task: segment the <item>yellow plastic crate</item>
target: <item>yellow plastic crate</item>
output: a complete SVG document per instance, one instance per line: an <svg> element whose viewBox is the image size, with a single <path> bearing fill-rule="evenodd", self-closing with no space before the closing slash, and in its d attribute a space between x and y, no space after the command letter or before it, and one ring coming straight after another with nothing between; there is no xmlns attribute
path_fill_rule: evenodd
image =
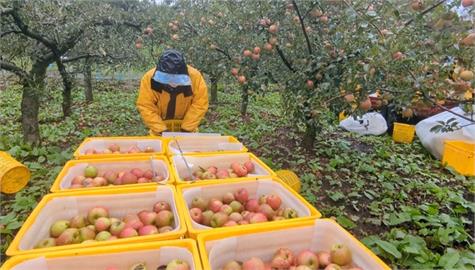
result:
<svg viewBox="0 0 475 270"><path fill-rule="evenodd" d="M340 122L347 118L347 116L344 111L341 111L338 116L339 118L339 120Z"/></svg>
<svg viewBox="0 0 475 270"><path fill-rule="evenodd" d="M465 141L449 141L444 141L444 149L442 163L452 167L459 173L463 175L470 176L475 176L475 142Z"/></svg>
<svg viewBox="0 0 475 270"><path fill-rule="evenodd" d="M290 187L295 191L300 194L301 182L299 178L293 171L289 170L280 170L276 172L277 177Z"/></svg>
<svg viewBox="0 0 475 270"><path fill-rule="evenodd" d="M176 139L177 140L182 152L187 155L201 154L220 153L231 153L248 152L248 150L242 143L240 149L224 150L223 144L229 143L234 144L240 143L235 137L231 136L177 136ZM168 138L163 137L167 156L180 155L179 149L176 142L174 138L166 137Z"/></svg>
<svg viewBox="0 0 475 270"><path fill-rule="evenodd" d="M57 176L51 188L51 192L71 192L97 190L114 190L123 188L127 188L145 186L155 186L159 184L173 184L174 182L173 176L169 162L167 158L163 156L153 156L151 157L134 157L126 158L104 159L92 159L88 160L84 159L68 161ZM74 189L70 189L70 184L73 178L78 175L82 175L84 168L89 165L97 167L100 174L106 168L115 171L126 170L130 170L133 168L140 168L144 170L154 169L159 171L165 179L161 183L146 183L122 185L112 185L97 187L93 187Z"/></svg>
<svg viewBox="0 0 475 270"><path fill-rule="evenodd" d="M251 159L255 166L254 174L250 174L246 177L236 178L234 179L253 179L265 177L275 176L275 173L263 162L253 154L247 152L245 153L212 154L205 154L185 155L183 156L179 155L171 156L169 157L172 169L174 179L176 184L189 184L193 182L184 180L185 177L189 176L189 171L183 158L185 158L192 172L197 171L201 167L205 169L210 166L214 165L215 166L229 168L231 162L244 162ZM212 183L217 181L221 182L230 180L228 179L215 180L213 179L205 179L203 180L197 180L194 182L210 182Z"/></svg>
<svg viewBox="0 0 475 270"><path fill-rule="evenodd" d="M140 262L146 262L150 269L156 269L156 267L150 267L150 265L156 266L168 263L173 258L183 260L190 265L190 269L201 270L202 268L198 250L195 241L188 239L185 240L172 240L134 244L118 245L103 247L86 248L77 250L69 250L26 255L13 257L7 261L0 269L1 270L11 270L24 269L41 270L58 269L81 270L85 269L92 270L103 270L110 266L115 266L125 270L124 264L128 266ZM28 268L23 268L27 265Z"/></svg>
<svg viewBox="0 0 475 270"><path fill-rule="evenodd" d="M209 231L221 231L228 228L214 228L202 225L197 223L192 220L189 214L189 206L194 196L201 196L207 199L213 198L220 194L227 192L233 192L241 188L247 188L249 192L249 197L257 198L262 194L277 194L281 197L283 205L294 208L299 214L298 218L254 224L243 225L235 226L239 228L267 227L271 224L289 224L298 221L319 218L321 217L321 213L306 201L303 197L286 185L280 179L275 178L269 178L249 180L242 180L236 179L218 183L198 183L187 185L181 185L177 186L178 200L180 211L184 215L188 230L188 236L194 239L201 233Z"/></svg>
<svg viewBox="0 0 475 270"><path fill-rule="evenodd" d="M349 247L352 252L353 262L363 269L380 270L388 270L392 269L352 235L334 221L330 219L314 219L285 224L271 223L265 226L255 227L238 228L234 227L219 231L212 231L198 235L198 244L204 269L221 269L226 262L230 260L243 261L252 257L258 257L266 260L270 260L277 249L285 247L290 249L294 252L299 252L306 249L314 251L330 250L332 245L338 243L343 243Z"/></svg>
<svg viewBox="0 0 475 270"><path fill-rule="evenodd" d="M154 187L138 187L134 188L99 191L60 193L45 195L27 219L11 243L6 252L8 256L43 253L52 251L82 249L88 247L95 247L144 242L163 240L177 239L185 235L186 228L183 214L180 212L177 203L177 194L174 186L166 185ZM81 244L75 244L34 249L33 247L42 239L49 237L49 229L54 222L58 220L64 219L68 220L79 214L86 214L88 210L96 206L102 206L108 208L112 217L123 217L128 214L133 213L137 213L142 210L153 209L153 204L158 201L167 201L170 205L175 218L175 230L166 233L160 234L119 239L111 241L104 241Z"/></svg>
<svg viewBox="0 0 475 270"><path fill-rule="evenodd" d="M412 143L414 137L415 131L415 126L401 123L394 123L393 134L393 139L395 142L404 143Z"/></svg>
<svg viewBox="0 0 475 270"><path fill-rule="evenodd" d="M159 155L163 155L164 153L163 139L161 137L151 136L128 136L126 137L94 137L86 138L79 146L74 153L74 157L77 159L101 159L108 158L129 157L133 157ZM148 146L153 147L155 151L154 152L140 153L131 153L109 154L85 154L85 150L92 148L103 151L110 143L115 143L119 145L121 149L128 148L132 146L136 146L142 150Z"/></svg>
<svg viewBox="0 0 475 270"><path fill-rule="evenodd" d="M26 186L31 176L30 172L27 167L22 164L16 160L6 152L0 151L0 191L7 194L10 194L18 192Z"/></svg>

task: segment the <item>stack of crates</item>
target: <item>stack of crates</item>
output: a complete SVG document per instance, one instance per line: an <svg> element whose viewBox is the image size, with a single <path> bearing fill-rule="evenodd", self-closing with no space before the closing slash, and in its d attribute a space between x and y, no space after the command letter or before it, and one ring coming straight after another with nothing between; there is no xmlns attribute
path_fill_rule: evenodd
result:
<svg viewBox="0 0 475 270"><path fill-rule="evenodd" d="M0 270L49 270L53 269L86 270L112 269L127 270L136 263L146 263L148 269L154 269L175 259L187 262L191 269L222 269L224 261L231 258L242 261L253 256L269 256L283 244L297 252L304 249L321 250L337 242L346 244L353 250L353 261L364 269L390 269L381 260L333 220L321 219L321 213L310 204L272 170L235 138L230 136L207 136L193 135L189 136L168 137L102 137L88 138L79 146L74 155L75 159L67 162L52 185L51 193L42 199L26 221L7 250L7 255L12 256ZM68 220L78 215L85 215L89 209L98 206L108 208L111 217L121 218L142 210L151 210L156 201L167 201L174 216L174 226L172 230L163 233L104 241L98 241L40 248L33 248L39 241L48 237L50 227L56 220ZM215 228L196 223L190 216L191 201L197 196L207 199L215 198L229 192L233 193L244 187L249 193L249 197L258 198L262 195L276 194L281 198L283 206L293 208L299 217L261 223ZM101 175L106 169L117 172L134 168L151 171L160 181L120 185L111 185L71 188L75 177L84 173L86 166L94 166ZM249 161L254 165L254 171L244 177L223 179L198 179L194 176L196 171L213 166L228 168L232 162L244 163ZM132 149L131 153L103 153L112 143L123 149ZM91 149L102 151L96 154Z"/></svg>

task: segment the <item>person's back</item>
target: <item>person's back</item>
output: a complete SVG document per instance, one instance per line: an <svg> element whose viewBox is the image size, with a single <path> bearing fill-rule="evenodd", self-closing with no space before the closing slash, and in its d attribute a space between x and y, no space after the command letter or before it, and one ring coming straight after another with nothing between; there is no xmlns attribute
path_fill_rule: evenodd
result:
<svg viewBox="0 0 475 270"><path fill-rule="evenodd" d="M182 120L181 131L190 132L195 132L208 109L208 98L207 87L204 78L198 70L186 64L185 60L181 53L174 50L167 50L162 54L156 67L150 70L143 76L140 86L139 95L136 104L139 111L145 124L150 130L150 135L159 135L168 128L163 120Z"/></svg>

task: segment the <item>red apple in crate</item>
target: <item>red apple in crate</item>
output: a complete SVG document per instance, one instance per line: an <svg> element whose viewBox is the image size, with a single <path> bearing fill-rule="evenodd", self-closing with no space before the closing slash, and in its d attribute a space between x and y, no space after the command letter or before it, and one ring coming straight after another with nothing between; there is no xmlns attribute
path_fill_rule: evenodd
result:
<svg viewBox="0 0 475 270"><path fill-rule="evenodd" d="M147 179L149 178L142 177L140 178L138 178L137 182L138 184L145 183L151 183L151 180Z"/></svg>
<svg viewBox="0 0 475 270"><path fill-rule="evenodd" d="M130 171L130 172L136 176L138 178L139 178L143 177L144 173L142 169L138 168L135 168Z"/></svg>
<svg viewBox="0 0 475 270"><path fill-rule="evenodd" d="M104 172L103 176L107 181L110 184L114 184L114 183L118 177L118 173L109 170L109 171Z"/></svg>
<svg viewBox="0 0 475 270"><path fill-rule="evenodd" d="M205 225L206 226L210 226L211 219L214 214L214 212L210 210L205 210L207 211L202 212L202 220L201 224Z"/></svg>
<svg viewBox="0 0 475 270"><path fill-rule="evenodd" d="M138 215L130 213L123 217L123 220L125 223L129 222L133 220L140 220L138 216Z"/></svg>
<svg viewBox="0 0 475 270"><path fill-rule="evenodd" d="M90 209L87 216L89 223L94 224L97 219L101 217L109 217L109 213L107 209L103 207L95 207L91 209Z"/></svg>
<svg viewBox="0 0 475 270"><path fill-rule="evenodd" d="M69 222L69 227L72 228L81 228L86 226L87 222L86 217L82 215L80 215L73 217Z"/></svg>
<svg viewBox="0 0 475 270"><path fill-rule="evenodd" d="M81 175L77 175L79 176L75 176L71 182L71 185L82 185L84 180L85 178L86 180L86 177Z"/></svg>
<svg viewBox="0 0 475 270"><path fill-rule="evenodd" d="M34 246L35 250L37 248L44 248L56 246L56 239L51 237L49 238L47 238L40 241Z"/></svg>
<svg viewBox="0 0 475 270"><path fill-rule="evenodd" d="M249 223L250 218L253 213L253 212L248 211L245 211L241 212L241 214L244 220L248 221Z"/></svg>
<svg viewBox="0 0 475 270"><path fill-rule="evenodd" d="M171 209L170 204L168 202L162 201L157 202L154 206L154 212L159 213L161 211L166 210L170 211Z"/></svg>
<svg viewBox="0 0 475 270"><path fill-rule="evenodd" d="M190 215L193 221L198 222L196 223L201 223L203 219L202 210L199 208L194 208L190 209Z"/></svg>
<svg viewBox="0 0 475 270"><path fill-rule="evenodd" d="M332 246L330 253L331 262L342 266L350 264L352 260L352 255L350 250L346 245L342 244L336 244Z"/></svg>
<svg viewBox="0 0 475 270"><path fill-rule="evenodd" d="M229 178L229 172L227 170L223 169L219 169L216 174L216 177L219 179L225 179Z"/></svg>
<svg viewBox="0 0 475 270"><path fill-rule="evenodd" d="M316 254L309 250L304 250L297 255L296 260L296 264L299 265L304 265L308 267L313 270L315 270L319 268L319 264L318 257Z"/></svg>
<svg viewBox="0 0 475 270"><path fill-rule="evenodd" d="M112 222L110 227L110 231L113 236L118 236L125 227L125 222L121 221L115 221L117 222Z"/></svg>
<svg viewBox="0 0 475 270"><path fill-rule="evenodd" d="M70 189L75 189L82 188L85 186L81 185L72 185L71 184Z"/></svg>
<svg viewBox="0 0 475 270"><path fill-rule="evenodd" d="M157 234L159 233L157 227L153 225L146 225L139 229L138 233L142 236L144 235L148 235Z"/></svg>
<svg viewBox="0 0 475 270"><path fill-rule="evenodd" d="M56 245L60 246L63 245L67 245L71 244L80 243L80 237L79 230L76 228L70 228L68 229L67 229L63 232L61 234L57 239L56 237Z"/></svg>
<svg viewBox="0 0 475 270"><path fill-rule="evenodd" d="M238 262L234 261L231 261L227 263L223 268L223 270L241 270L242 267L241 266Z"/></svg>
<svg viewBox="0 0 475 270"><path fill-rule="evenodd" d="M217 174L218 169L216 168L218 167L212 166L211 166L207 168L207 172L211 173L212 174Z"/></svg>
<svg viewBox="0 0 475 270"><path fill-rule="evenodd" d="M245 261L242 266L242 270L265 270L265 266L264 262L260 259L255 257L253 257L250 259Z"/></svg>
<svg viewBox="0 0 475 270"><path fill-rule="evenodd" d="M261 213L252 213L250 216L249 223L252 224L266 222L268 221L267 216Z"/></svg>
<svg viewBox="0 0 475 270"><path fill-rule="evenodd" d="M166 267L166 270L190 270L189 264L182 260L175 259L168 263Z"/></svg>
<svg viewBox="0 0 475 270"><path fill-rule="evenodd" d="M145 146L144 152L147 153L151 153L155 152L154 148L149 146L147 146L146 148Z"/></svg>
<svg viewBox="0 0 475 270"><path fill-rule="evenodd" d="M259 207L259 208L258 212L263 214L268 218L266 219L270 220L274 217L275 213L273 209L267 204L261 204Z"/></svg>
<svg viewBox="0 0 475 270"><path fill-rule="evenodd" d="M279 248L275 253L273 258L271 262L271 267L280 269L283 268L288 268L292 265L294 261L294 257L293 252L286 248Z"/></svg>
<svg viewBox="0 0 475 270"><path fill-rule="evenodd" d="M157 214L158 213L151 211L144 210L140 212L139 211L138 216L141 222L145 225L152 225L155 223L155 219L156 219Z"/></svg>
<svg viewBox="0 0 475 270"><path fill-rule="evenodd" d="M114 143L113 143L109 145L108 148L110 151L115 152L120 151L120 146L118 144Z"/></svg>
<svg viewBox="0 0 475 270"><path fill-rule="evenodd" d="M53 237L57 237L70 227L70 222L66 220L59 220L52 224L52 225L50 228L50 235Z"/></svg>
<svg viewBox="0 0 475 270"><path fill-rule="evenodd" d="M214 198L209 201L208 207L211 211L215 212L215 213L220 211L220 210L223 205L223 203L219 200L215 198Z"/></svg>
<svg viewBox="0 0 475 270"><path fill-rule="evenodd" d="M136 184L138 179L137 176L129 172L127 172L121 177L122 183L122 184L126 185L127 184Z"/></svg>
<svg viewBox="0 0 475 270"><path fill-rule="evenodd" d="M100 186L105 186L109 183L108 182L104 177L95 177L93 180L93 186L99 187Z"/></svg>
<svg viewBox="0 0 475 270"><path fill-rule="evenodd" d="M318 252L317 255L319 264L321 267L325 267L331 264L331 257L329 252L325 251L320 251L322 252Z"/></svg>
<svg viewBox="0 0 475 270"><path fill-rule="evenodd" d="M158 213L156 218L155 223L157 226L158 227L170 226L172 225L174 220L174 216L172 212L168 210L163 210Z"/></svg>
<svg viewBox="0 0 475 270"><path fill-rule="evenodd" d="M249 160L250 161L246 161L244 164L245 169L246 167L247 173L252 173L254 171L255 167L253 162Z"/></svg>
<svg viewBox="0 0 475 270"><path fill-rule="evenodd" d="M97 219L96 220L94 224L97 232L105 231L109 229L111 224L110 219L105 217L101 217Z"/></svg>
<svg viewBox="0 0 475 270"><path fill-rule="evenodd" d="M236 226L239 224L233 220L228 220L227 222L223 224L223 227L227 227Z"/></svg>
<svg viewBox="0 0 475 270"><path fill-rule="evenodd" d="M108 241L112 236L110 232L106 231L101 231L103 232L99 232L96 236L95 240L98 241Z"/></svg>
<svg viewBox="0 0 475 270"><path fill-rule="evenodd" d="M241 214L236 212L234 212L229 215L229 220L234 220L232 221L238 222L243 220L243 218Z"/></svg>
<svg viewBox="0 0 475 270"><path fill-rule="evenodd" d="M160 228L159 229L159 233L164 233L173 231L173 228L170 226L165 226Z"/></svg>
<svg viewBox="0 0 475 270"><path fill-rule="evenodd" d="M246 176L248 172L247 171L246 167L236 162L233 162L231 165L231 167L233 171L238 177L242 177Z"/></svg>
<svg viewBox="0 0 475 270"><path fill-rule="evenodd" d="M80 241L82 242L87 240L91 240L95 239L96 235L96 233L95 231L90 229L90 228L83 227L79 229L79 231Z"/></svg>
<svg viewBox="0 0 475 270"><path fill-rule="evenodd" d="M238 190L234 193L234 195L235 199L243 204L244 204L248 201L249 197L249 195L247 189L243 188L242 188Z"/></svg>
<svg viewBox="0 0 475 270"><path fill-rule="evenodd" d="M250 223L246 220L242 220L237 223L240 225L246 225Z"/></svg>
<svg viewBox="0 0 475 270"><path fill-rule="evenodd" d="M233 211L233 208L232 210L231 206L225 204L223 205L222 206L220 210L220 212L222 212L229 216Z"/></svg>
<svg viewBox="0 0 475 270"><path fill-rule="evenodd" d="M128 149L127 153L140 153L141 151L137 146L133 146Z"/></svg>
<svg viewBox="0 0 475 270"><path fill-rule="evenodd" d="M223 203L228 204L229 204L233 201L235 200L233 193L229 192L228 192L224 194L223 197Z"/></svg>
<svg viewBox="0 0 475 270"><path fill-rule="evenodd" d="M124 223L126 223L125 227L130 227L136 230L137 231L145 225L139 220L141 219L133 219L131 220L130 220L126 222Z"/></svg>
<svg viewBox="0 0 475 270"><path fill-rule="evenodd" d="M282 200L281 199L279 196L271 194L272 195L268 195L266 199L267 204L271 206L273 210L276 210L280 208Z"/></svg>
<svg viewBox="0 0 475 270"><path fill-rule="evenodd" d="M191 206L193 208L198 208L202 210L203 211L205 211L207 207L207 202L201 197L196 197L192 199Z"/></svg>
<svg viewBox="0 0 475 270"><path fill-rule="evenodd" d="M243 205L239 202L237 201L233 201L229 204L230 208L231 206L232 212L237 212L239 213L243 211L244 209Z"/></svg>
<svg viewBox="0 0 475 270"><path fill-rule="evenodd" d="M246 210L252 212L257 212L259 208L259 204L257 199L250 199L250 201L249 199L245 205Z"/></svg>
<svg viewBox="0 0 475 270"><path fill-rule="evenodd" d="M138 232L133 228L129 227L125 227L121 232L120 231L119 238L128 238L138 236Z"/></svg>
<svg viewBox="0 0 475 270"><path fill-rule="evenodd" d="M323 269L325 270L342 270L342 269L339 265L335 264L331 263L333 264L330 264Z"/></svg>
<svg viewBox="0 0 475 270"><path fill-rule="evenodd" d="M226 223L228 219L228 215L222 212L217 212L216 214L215 212L211 218L210 223L211 227L215 228L220 227L221 227Z"/></svg>
<svg viewBox="0 0 475 270"><path fill-rule="evenodd" d="M153 177L153 171L151 170L146 170L145 172L144 170L143 177L144 177L151 180Z"/></svg>
<svg viewBox="0 0 475 270"><path fill-rule="evenodd" d="M94 149L86 149L85 151L85 155L87 155L96 154L96 150Z"/></svg>

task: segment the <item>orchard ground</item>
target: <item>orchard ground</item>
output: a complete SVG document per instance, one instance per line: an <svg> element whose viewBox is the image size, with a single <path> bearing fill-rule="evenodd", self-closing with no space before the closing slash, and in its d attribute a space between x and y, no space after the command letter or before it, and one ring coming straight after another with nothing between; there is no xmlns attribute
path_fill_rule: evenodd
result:
<svg viewBox="0 0 475 270"><path fill-rule="evenodd" d="M360 136L342 131L337 127L336 116L328 115L335 118L334 125L322 127L313 149L301 148L302 127L294 126L283 108L280 93L269 93L264 96L258 96L250 103L247 117L241 117L239 112L240 90L234 85L221 85L219 106L211 106L199 132L217 132L235 136L274 170L285 168L295 171L302 180L302 195L327 217L334 218L395 268L405 268L409 265L419 265L423 268L448 268L469 267L474 264L473 219L475 210L474 197L474 178L467 178L442 167L439 161L433 159L417 140L412 144L395 144L389 136ZM95 101L91 104L84 103L83 90L77 87L73 93L73 108L71 117L62 119L59 84L53 81L42 99L40 119L43 142L40 147L32 147L22 142L20 122L20 106L21 92L18 86L13 85L0 92L0 126L0 150L7 151L30 168L33 174L28 187L12 196L2 195L0 225L2 256L18 229L37 203L49 190L50 186L61 168L82 140L89 136L110 136L143 135L148 134L135 108L137 89L135 84L97 83L95 91Z"/></svg>

